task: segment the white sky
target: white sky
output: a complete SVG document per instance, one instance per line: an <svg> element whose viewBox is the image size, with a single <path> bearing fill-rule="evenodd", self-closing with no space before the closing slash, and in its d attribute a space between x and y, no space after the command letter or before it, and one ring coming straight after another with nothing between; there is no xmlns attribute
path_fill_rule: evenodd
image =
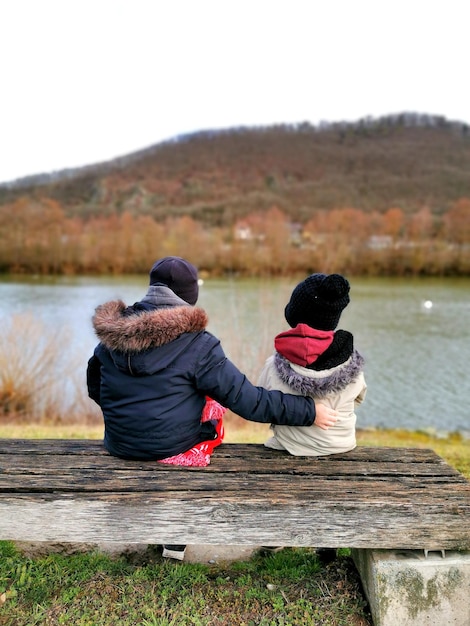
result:
<svg viewBox="0 0 470 626"><path fill-rule="evenodd" d="M123 155L181 134L204 129L296 122L355 120L370 115L374 117L406 111L443 115L449 119L470 123L469 36L470 0L135 0L0 0L0 183L23 176L94 163Z"/></svg>

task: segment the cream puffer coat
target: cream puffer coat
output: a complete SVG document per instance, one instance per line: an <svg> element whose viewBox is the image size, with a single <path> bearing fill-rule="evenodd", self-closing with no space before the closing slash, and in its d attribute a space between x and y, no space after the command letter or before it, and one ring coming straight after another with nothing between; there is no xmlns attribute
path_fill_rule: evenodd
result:
<svg viewBox="0 0 470 626"><path fill-rule="evenodd" d="M339 414L337 423L326 431L314 425L306 427L271 426L274 435L264 445L268 447L281 450L287 450L290 454L298 456L321 456L349 451L356 447L356 407L364 401L367 388L362 368L364 361L362 356L354 349L346 361L328 369L316 370L293 363L277 352L268 358L257 383L268 389L276 389L286 393L311 396L317 401L336 409Z"/></svg>

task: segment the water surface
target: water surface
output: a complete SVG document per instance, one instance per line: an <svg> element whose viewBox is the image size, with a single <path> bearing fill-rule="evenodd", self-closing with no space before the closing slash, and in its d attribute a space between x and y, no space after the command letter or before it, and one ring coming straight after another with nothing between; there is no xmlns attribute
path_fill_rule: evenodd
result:
<svg viewBox="0 0 470 626"><path fill-rule="evenodd" d="M470 377L467 372L470 359L470 279L351 279L351 302L341 318L340 327L354 332L356 346L366 359L367 399L358 412L358 426L470 432ZM107 300L121 298L129 305L143 297L147 287L147 277L98 277L58 278L4 277L0 279L0 317L7 319L16 314L28 312L42 320L50 330L68 329L71 343L63 348L78 355L83 374L83 390L86 362L96 342L90 322L95 306ZM207 280L201 288L198 304L207 310L209 317L209 330L219 337L228 356L254 383L265 359L273 351L273 336L288 327L283 316L284 307L297 280Z"/></svg>

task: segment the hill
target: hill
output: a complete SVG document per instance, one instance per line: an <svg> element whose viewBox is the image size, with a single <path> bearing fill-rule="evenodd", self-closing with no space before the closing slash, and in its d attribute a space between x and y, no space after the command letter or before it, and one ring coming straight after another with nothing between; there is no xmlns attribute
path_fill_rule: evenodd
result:
<svg viewBox="0 0 470 626"><path fill-rule="evenodd" d="M468 125L425 114L404 113L377 119L365 119L353 124L340 122L315 127L309 124L287 125L207 131L180 137L109 162L22 179L0 186L0 207L24 196L35 200L52 199L59 203L68 217L86 217L128 212L133 215L148 215L157 220L185 215L210 226L228 225L252 212L277 207L295 221L305 223L316 210L351 207L367 212L384 212L391 207L398 207L408 214L427 206L432 213L442 215L459 198L470 197L470 134Z"/></svg>

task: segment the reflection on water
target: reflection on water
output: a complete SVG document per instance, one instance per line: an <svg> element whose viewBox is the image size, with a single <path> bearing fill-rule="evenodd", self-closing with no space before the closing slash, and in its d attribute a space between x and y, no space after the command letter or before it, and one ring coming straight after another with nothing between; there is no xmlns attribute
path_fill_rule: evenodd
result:
<svg viewBox="0 0 470 626"><path fill-rule="evenodd" d="M470 359L470 280L466 279L352 279L351 303L343 314L340 326L354 333L356 346L366 359L367 399L358 412L359 426L379 426L391 428L430 428L439 431L470 432L470 378L467 372ZM201 289L199 303L209 314L209 330L220 338L227 354L254 383L265 358L272 352L274 335L288 327L282 313L296 280L219 280L205 282ZM66 326L72 334L71 350L80 354L83 370L96 342L91 326L90 319L96 306L108 300L119 298L130 304L140 299L145 292L147 284L146 277L33 279L29 278L4 277L0 282L0 317L9 317L16 313L31 312L46 322L52 329Z"/></svg>

